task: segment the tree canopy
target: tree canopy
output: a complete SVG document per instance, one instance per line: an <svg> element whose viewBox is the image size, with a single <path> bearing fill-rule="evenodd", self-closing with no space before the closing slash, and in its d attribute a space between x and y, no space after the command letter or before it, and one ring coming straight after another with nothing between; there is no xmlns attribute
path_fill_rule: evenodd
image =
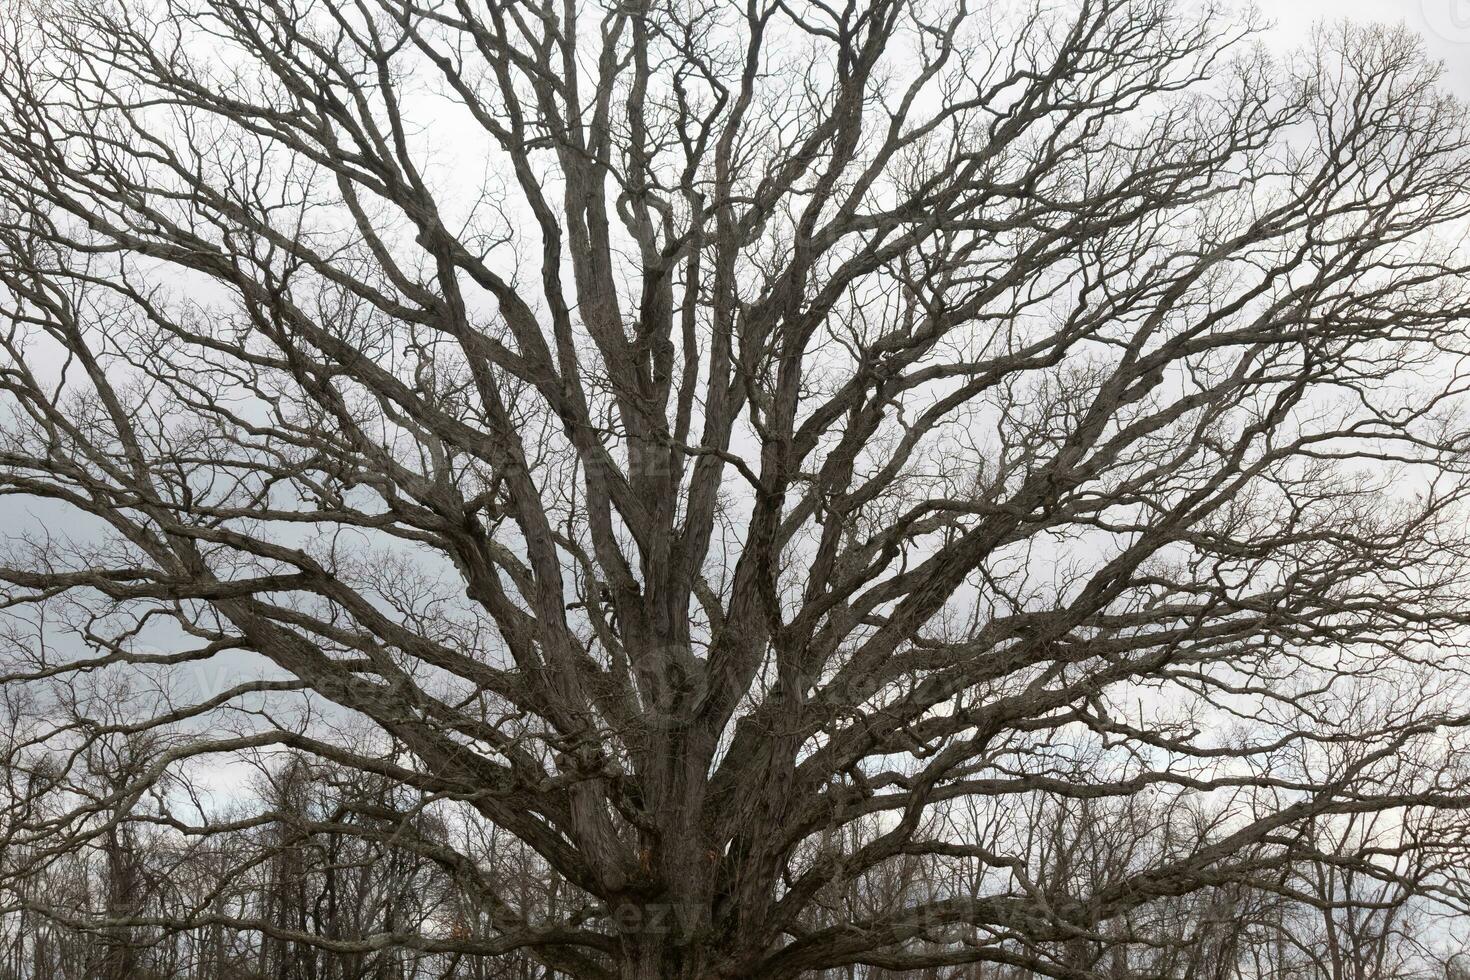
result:
<svg viewBox="0 0 1470 980"><path fill-rule="evenodd" d="M1405 32L1343 27L1320 31L1303 53L1273 56L1244 14L1155 0L986 5L900 0L150 0L58 0L25 8L5 27L0 65L0 492L14 524L1 554L7 907L101 929L236 927L352 952L392 945L474 958L523 955L572 978L793 978L853 966L899 970L992 963L1057 977L1097 977L1112 958L1187 946L1163 911L1203 893L1288 897L1331 909L1345 900L1301 885L1302 868L1339 869L1402 885L1454 904L1467 840L1465 316L1470 169L1465 112ZM461 930L442 918L333 940L214 901L166 917L22 888L57 859L146 828L186 849L267 823L401 847L451 879L486 926ZM386 789L327 808L244 800L230 768L291 753ZM492 832L522 848L540 886L527 891L474 843ZM1323 841L1370 819L1381 833L1345 847Z"/></svg>

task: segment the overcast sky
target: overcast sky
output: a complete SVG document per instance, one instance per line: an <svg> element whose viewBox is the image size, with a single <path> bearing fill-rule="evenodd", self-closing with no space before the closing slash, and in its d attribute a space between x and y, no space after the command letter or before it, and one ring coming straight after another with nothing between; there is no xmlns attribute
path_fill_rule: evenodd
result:
<svg viewBox="0 0 1470 980"><path fill-rule="evenodd" d="M1470 0L1311 0L1258 0L1262 12L1277 23L1284 33L1304 35L1315 21L1347 18L1360 22L1403 23L1424 37L1430 53L1443 61L1455 89L1462 97L1470 98Z"/></svg>

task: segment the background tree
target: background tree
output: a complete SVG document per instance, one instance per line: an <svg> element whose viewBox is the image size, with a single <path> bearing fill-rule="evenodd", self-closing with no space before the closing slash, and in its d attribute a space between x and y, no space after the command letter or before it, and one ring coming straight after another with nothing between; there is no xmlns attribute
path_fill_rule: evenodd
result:
<svg viewBox="0 0 1470 980"><path fill-rule="evenodd" d="M1248 22L1156 0L968 9L963 3L64 0L23 9L6 26L0 67L0 484L15 520L1 573L12 693L5 839L11 909L100 932L114 950L258 933L257 972L402 976L414 957L531 959L561 976L783 978L846 971L969 970L969 963L1046 976L1127 976L1138 956L1241 956L1221 910L1313 901L1335 925L1348 871L1454 902L1469 802L1460 642L1465 610L1464 258L1458 242L1470 207L1464 111L1404 33L1341 28L1279 63L1251 42ZM201 902L79 895L69 902L30 886L62 861L113 860L147 826L179 854L244 837ZM319 796L292 766L331 766L361 790ZM229 776L263 753L275 790L253 799ZM99 778L98 746L147 745ZM1332 835L1378 813L1373 839ZM404 890L432 864L442 889Z"/></svg>

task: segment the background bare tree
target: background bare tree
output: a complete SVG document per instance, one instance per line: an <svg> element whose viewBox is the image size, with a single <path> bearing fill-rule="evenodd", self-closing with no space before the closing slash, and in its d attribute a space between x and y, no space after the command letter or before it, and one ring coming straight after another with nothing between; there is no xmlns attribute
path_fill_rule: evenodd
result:
<svg viewBox="0 0 1470 980"><path fill-rule="evenodd" d="M14 958L73 956L98 977L227 967L243 977L568 976L584 978L1239 975L1254 954L1289 962L1290 915L1309 917L1338 942L1333 977L1369 956L1412 899L1462 905L1468 768L1461 632L1466 620L1465 221L1469 208L1466 116L1404 33L1338 28L1297 58L1275 62L1234 15L1143 0L972 9L920 0L648 0L600 5L569 0L59 0L23 8L5 24L0 79L0 482L13 523L4 558L5 906L31 936Z"/></svg>

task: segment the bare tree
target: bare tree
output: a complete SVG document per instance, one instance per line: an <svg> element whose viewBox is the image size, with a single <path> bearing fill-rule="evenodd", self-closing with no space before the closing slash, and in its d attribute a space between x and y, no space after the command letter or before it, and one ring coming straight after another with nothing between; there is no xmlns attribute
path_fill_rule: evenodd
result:
<svg viewBox="0 0 1470 980"><path fill-rule="evenodd" d="M1129 976L1131 949L1183 948L1161 929L1196 897L1202 919L1296 892L1335 821L1369 818L1423 828L1424 867L1452 867L1468 786L1459 646L1466 605L1463 226L1469 209L1466 118L1405 33L1341 28L1279 62L1230 14L1142 0L971 9L923 0L565 3L498 0L53 0L8 19L0 65L0 483L13 524L2 560L5 690L17 692L10 766L46 782L6 796L7 908L125 938L188 929L260 933L264 970L289 950L443 956L459 962L519 954L574 978L778 978L863 969ZM119 903L69 910L24 883L63 856L113 846L136 823L183 845L270 826L258 865L277 882L270 911L215 896L163 911ZM459 902L426 913L385 892L361 929L316 930L308 887L349 872L313 842L350 838L433 864ZM289 749L387 787L327 809L283 797L246 813L223 768ZM93 747L147 736L148 754L100 790L84 774ZM1368 845L1330 857L1335 868L1393 869ZM485 844L525 862L529 874L508 878Z"/></svg>

